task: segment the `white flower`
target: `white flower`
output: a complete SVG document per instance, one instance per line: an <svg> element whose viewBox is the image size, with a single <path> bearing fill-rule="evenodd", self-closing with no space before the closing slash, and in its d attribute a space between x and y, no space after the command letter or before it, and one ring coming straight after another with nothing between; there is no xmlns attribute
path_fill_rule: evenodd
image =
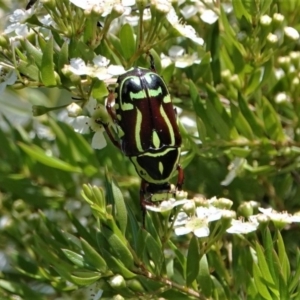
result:
<svg viewBox="0 0 300 300"><path fill-rule="evenodd" d="M175 207L179 205L182 205L190 201L191 200L184 199L186 200L179 200L177 201L173 198L168 199L170 200L165 200L161 202L158 206L152 205L146 205L147 210L150 210L156 212L164 212L172 210Z"/></svg>
<svg viewBox="0 0 300 300"><path fill-rule="evenodd" d="M74 5L88 11L92 11L92 10L98 14L104 17L111 13L112 9L115 4L120 4L120 1L116 0L70 0Z"/></svg>
<svg viewBox="0 0 300 300"><path fill-rule="evenodd" d="M115 65L109 65L110 60L100 55L97 55L93 60L94 64L90 64L86 65L86 63L80 58L72 58L70 61L70 65L65 65L64 68L70 71L74 74L79 75L87 75L94 78L96 77L100 80L106 80L111 78L114 76L120 75L124 73L125 69L121 66Z"/></svg>
<svg viewBox="0 0 300 300"><path fill-rule="evenodd" d="M223 210L213 207L196 207L196 215L198 216L189 217L186 213L182 212L179 213L174 223L175 233L177 235L183 235L192 232L198 237L204 237L209 236L210 231L209 228L209 222L218 220L222 218Z"/></svg>
<svg viewBox="0 0 300 300"><path fill-rule="evenodd" d="M196 208L196 213L198 217L199 218L204 219L202 218L206 218L208 222L210 222L218 220L222 218L223 210L215 207L214 206L206 207L201 207L201 206Z"/></svg>
<svg viewBox="0 0 300 300"><path fill-rule="evenodd" d="M167 19L169 22L173 27L180 35L190 39L196 43L202 46L204 44L204 40L202 38L198 37L196 32L194 28L193 27L189 25L185 25L181 23L180 22L176 13L173 7L172 6L168 14L167 15Z"/></svg>
<svg viewBox="0 0 300 300"><path fill-rule="evenodd" d="M284 223L288 224L292 222L292 218L291 217L292 215L286 212L278 212L274 210L271 208L267 208L267 209L259 207L258 210L265 215L269 217L269 219L273 221L273 222L277 222Z"/></svg>
<svg viewBox="0 0 300 300"><path fill-rule="evenodd" d="M20 9L15 10L11 16L10 16L9 20L12 24L9 25L4 31L5 34L9 34L10 33L15 32L17 36L21 36L24 37L28 35L29 33L28 27L26 24L22 24L33 14L34 11L32 7L31 9L25 11Z"/></svg>
<svg viewBox="0 0 300 300"><path fill-rule="evenodd" d="M219 17L213 10L208 9L206 10L202 13L200 17L202 20L204 22L208 24L212 24L216 22L217 21Z"/></svg>
<svg viewBox="0 0 300 300"><path fill-rule="evenodd" d="M105 130L104 130L103 126L102 126L96 122L99 117L99 113L103 113L101 112L106 109L101 105L97 103L97 102L94 98L90 98L89 102L87 103L86 107L91 117L87 116L78 116L71 121L70 123L74 128L75 131L82 134L88 133L91 129L94 133L95 132L92 139L92 147L95 149L100 149L104 148L107 144L106 140L103 134Z"/></svg>
<svg viewBox="0 0 300 300"><path fill-rule="evenodd" d="M235 234L246 234L252 232L256 230L259 224L256 222L244 222L241 220L234 220L234 218L231 222L231 227L226 230L228 233Z"/></svg>
<svg viewBox="0 0 300 300"><path fill-rule="evenodd" d="M4 91L7 85L12 85L16 82L17 78L17 74L16 74L15 70L10 70L4 69L1 65L0 68L0 94Z"/></svg>
<svg viewBox="0 0 300 300"><path fill-rule="evenodd" d="M192 232L198 237L206 237L209 235L210 231L208 225L208 220L205 218L201 219L196 217L188 217L188 215L184 213L179 213L176 220L175 221L174 225L175 229L175 234L178 235L184 235Z"/></svg>

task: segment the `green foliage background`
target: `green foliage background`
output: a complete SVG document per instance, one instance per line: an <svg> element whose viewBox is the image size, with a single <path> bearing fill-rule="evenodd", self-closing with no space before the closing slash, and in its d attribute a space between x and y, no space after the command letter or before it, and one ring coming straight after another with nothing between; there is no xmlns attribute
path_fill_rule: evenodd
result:
<svg viewBox="0 0 300 300"><path fill-rule="evenodd" d="M213 24L205 24L198 15L187 20L205 41L205 48L196 45L188 39L170 40L153 47L158 73L162 75L168 85L175 104L182 109L182 115L195 120L196 127L181 127L184 142L181 161L186 177L184 188L191 196L200 193L209 198L213 196L233 199L235 209L245 201L253 200L280 211L285 210L292 213L300 210L300 124L299 120L300 112L300 48L299 38L295 41L284 34L284 26L290 26L300 31L300 2L296 0L286 1L264 0L248 1L232 0L233 10L227 13L216 1L215 6L220 6L218 21ZM73 128L59 120L59 111L33 118L31 112L31 105L56 106L71 103L71 95L64 90L45 88L33 89L27 88L20 90L6 90L0 99L0 249L0 299L19 299L12 295L19 295L21 299L58 299L69 294L69 273L73 267L61 249L78 250L76 237L81 237L94 248L98 247L94 235L97 224L88 204L81 196L81 185L90 183L104 188L110 187L105 178L106 169L109 178L113 176L134 216L140 217L139 204L139 180L129 160L110 143L104 150L92 150L90 143L92 134L83 136L74 132ZM249 282L251 275L242 273L239 267L244 264L234 259L227 267L231 277L225 280L227 289L224 295L219 294L220 299L270 299L265 292L255 293ZM175 68L174 63L163 70L158 57L165 52L176 42L189 54L196 53L201 61L184 68ZM300 242L299 227L293 226L282 232L284 242L292 272L296 270L298 262L297 250ZM229 237L224 237L224 244L233 243L234 255L243 260L242 248L246 245L237 243ZM222 270L216 270L213 253L209 259L210 270L222 283ZM271 234L257 237L264 245L272 245ZM261 24L260 17L267 14L273 19L269 26ZM270 43L267 38L269 33L278 33L279 38L276 44ZM91 269L86 282L78 282L78 286L94 282ZM276 299L291 299L288 290L281 293ZM275 12L285 17L282 23L273 20ZM118 31L114 45L118 45L122 37ZM278 93L284 93L283 101L278 101ZM138 64L147 66L147 62L141 58ZM281 252L280 262L288 260ZM216 300L210 291L202 292ZM298 292L294 290L294 299L300 299ZM129 34L124 28L123 34ZM222 255L227 255L223 248ZM171 299L171 294L164 297ZM258 257L260 249L257 244Z"/></svg>

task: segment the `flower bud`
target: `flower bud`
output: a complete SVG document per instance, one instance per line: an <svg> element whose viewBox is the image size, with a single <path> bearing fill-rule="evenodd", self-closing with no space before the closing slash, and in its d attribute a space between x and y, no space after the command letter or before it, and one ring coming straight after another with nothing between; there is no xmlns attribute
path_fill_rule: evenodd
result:
<svg viewBox="0 0 300 300"><path fill-rule="evenodd" d="M189 200L188 202L184 204L182 208L185 213L190 216L194 215L195 213L195 205L194 201Z"/></svg>
<svg viewBox="0 0 300 300"><path fill-rule="evenodd" d="M285 38L286 36L287 40L292 41L298 41L300 36L299 35L298 31L295 28L291 27L285 27L284 30Z"/></svg>
<svg viewBox="0 0 300 300"><path fill-rule="evenodd" d="M7 48L8 48L9 44L10 46L9 39L6 35L2 34L1 36L0 34L0 47Z"/></svg>
<svg viewBox="0 0 300 300"><path fill-rule="evenodd" d="M74 118L81 114L82 112L82 108L77 104L73 102L71 104L66 107L68 114L69 117L74 117Z"/></svg>
<svg viewBox="0 0 300 300"><path fill-rule="evenodd" d="M238 211L240 215L244 217L248 217L252 215L253 215L253 208L251 204L252 203L246 202L243 203L238 207Z"/></svg>
<svg viewBox="0 0 300 300"><path fill-rule="evenodd" d="M116 276L111 277L108 282L113 289L122 289L126 287L126 282L123 276L119 275L114 275Z"/></svg>
<svg viewBox="0 0 300 300"><path fill-rule="evenodd" d="M131 279L127 281L127 287L135 292L145 292L145 290L141 283L136 279Z"/></svg>

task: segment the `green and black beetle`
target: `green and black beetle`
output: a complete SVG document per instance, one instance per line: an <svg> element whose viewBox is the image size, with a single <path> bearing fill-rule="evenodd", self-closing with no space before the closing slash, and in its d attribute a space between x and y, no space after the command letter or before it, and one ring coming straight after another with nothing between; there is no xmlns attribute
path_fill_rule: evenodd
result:
<svg viewBox="0 0 300 300"><path fill-rule="evenodd" d="M178 170L177 190L181 190L184 178L183 171L179 164L180 150L182 140L177 122L176 112L172 104L171 97L167 87L163 80L154 70L152 56L151 58L151 70L139 67L135 67L129 70L124 74L119 76L117 81L116 96L111 92L107 100L106 109L114 121L117 125L118 131L119 141L115 140L113 135L108 125L103 124L109 137L116 146L120 148L125 155L128 156L142 180L140 193L141 205L144 213L145 211L145 205L152 202L152 197L146 199L145 194L156 195L153 199L164 200L158 194L163 195L170 192L170 185L169 181L174 171Z"/></svg>

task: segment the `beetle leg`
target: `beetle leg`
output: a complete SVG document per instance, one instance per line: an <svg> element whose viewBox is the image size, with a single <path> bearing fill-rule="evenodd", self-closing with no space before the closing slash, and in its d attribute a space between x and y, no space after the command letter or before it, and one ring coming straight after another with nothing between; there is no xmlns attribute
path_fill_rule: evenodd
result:
<svg viewBox="0 0 300 300"><path fill-rule="evenodd" d="M115 110L113 110L112 105L114 103L115 99L114 94L112 90L109 90L109 94L107 99L106 108L107 111L113 120L113 121L117 123L117 119Z"/></svg>
<svg viewBox="0 0 300 300"><path fill-rule="evenodd" d="M179 191L182 190L182 186L184 182L184 173L182 167L179 165L177 165L177 168L176 168L178 172L177 187L177 188Z"/></svg>
<svg viewBox="0 0 300 300"><path fill-rule="evenodd" d="M153 56L149 51L148 54L150 58L150 69L154 72L156 73L155 65Z"/></svg>

